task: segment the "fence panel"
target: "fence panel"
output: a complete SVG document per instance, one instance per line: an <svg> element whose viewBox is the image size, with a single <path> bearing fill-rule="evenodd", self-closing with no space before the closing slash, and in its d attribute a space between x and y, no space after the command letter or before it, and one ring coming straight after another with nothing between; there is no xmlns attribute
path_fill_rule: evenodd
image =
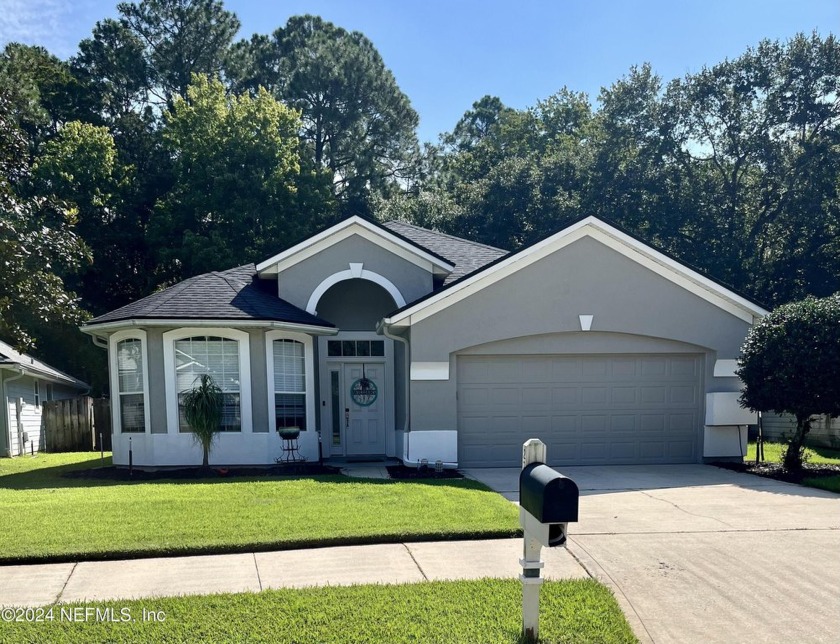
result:
<svg viewBox="0 0 840 644"><path fill-rule="evenodd" d="M79 398L43 402L43 418L47 452L93 451L95 445L92 407L93 403L91 397L77 397Z"/></svg>
<svg viewBox="0 0 840 644"><path fill-rule="evenodd" d="M110 399L106 398L98 398L93 400L92 410L95 433L95 443L97 451L101 449L99 441L101 436L103 446L105 451L111 451L112 447L112 438L111 415Z"/></svg>

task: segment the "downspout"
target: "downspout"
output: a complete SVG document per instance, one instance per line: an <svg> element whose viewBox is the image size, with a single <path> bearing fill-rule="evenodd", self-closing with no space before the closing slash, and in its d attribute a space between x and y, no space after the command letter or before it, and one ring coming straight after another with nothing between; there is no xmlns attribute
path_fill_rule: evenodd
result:
<svg viewBox="0 0 840 644"><path fill-rule="evenodd" d="M411 360L410 343L405 338L390 333L383 320L377 327L377 331L386 337L393 340L401 342L405 348L405 361L404 394L405 400L404 407L403 430L403 462L407 464L407 458L409 453L410 429L410 368Z"/></svg>
<svg viewBox="0 0 840 644"><path fill-rule="evenodd" d="M17 371L17 375L10 378L3 378L2 389L4 412L4 429L7 435L8 455L13 457L11 446L11 429L9 420L9 410L7 390L6 387L7 383L20 379L25 375L24 369L18 365L10 370ZM18 424L18 446L22 455L25 452L22 444L22 433Z"/></svg>

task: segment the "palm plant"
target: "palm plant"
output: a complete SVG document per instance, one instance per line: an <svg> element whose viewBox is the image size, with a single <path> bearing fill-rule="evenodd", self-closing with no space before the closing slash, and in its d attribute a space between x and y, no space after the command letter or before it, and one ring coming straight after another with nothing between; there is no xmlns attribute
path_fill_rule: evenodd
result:
<svg viewBox="0 0 840 644"><path fill-rule="evenodd" d="M183 406L185 419L193 431L193 439L203 447L203 467L209 467L209 454L216 435L220 430L224 398L221 390L210 375L202 374L197 385L183 396Z"/></svg>

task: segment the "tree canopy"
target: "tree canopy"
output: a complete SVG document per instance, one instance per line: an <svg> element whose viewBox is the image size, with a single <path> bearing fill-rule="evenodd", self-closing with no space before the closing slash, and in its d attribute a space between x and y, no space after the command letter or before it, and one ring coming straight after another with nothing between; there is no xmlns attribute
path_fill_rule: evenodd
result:
<svg viewBox="0 0 840 644"><path fill-rule="evenodd" d="M741 55L671 81L660 78L648 64L636 65L594 98L565 87L525 109L513 109L496 96L479 97L436 145L417 146L418 115L374 44L364 35L311 15L293 16L285 24L241 40L238 17L217 0L136 0L119 4L116 16L98 21L73 56L63 61L42 47L9 42L0 54L2 121L0 196L6 278L0 298L0 335L24 346L37 342L35 353L92 381L96 390L105 387L104 360L68 348L88 341L69 325L86 313L99 314L135 300L179 279L264 258L323 226L350 214L403 219L513 251L559 229L569 220L589 213L614 221L649 242L770 307L810 296L825 297L840 290L840 46L834 37L800 34L786 41L763 41Z"/></svg>
<svg viewBox="0 0 840 644"><path fill-rule="evenodd" d="M789 469L801 469L803 442L810 428L811 416L824 414L834 417L840 415L840 294L820 299L811 297L778 307L751 329L740 355L738 374L744 384L741 400L744 406L757 411L793 414L797 420L797 427L784 458L784 466Z"/></svg>

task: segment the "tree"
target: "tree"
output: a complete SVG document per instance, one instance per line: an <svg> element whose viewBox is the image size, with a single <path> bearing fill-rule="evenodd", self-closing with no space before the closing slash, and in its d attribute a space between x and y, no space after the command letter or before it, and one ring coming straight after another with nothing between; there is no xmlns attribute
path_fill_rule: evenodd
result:
<svg viewBox="0 0 840 644"><path fill-rule="evenodd" d="M321 223L329 202L326 183L315 172L302 173L298 155L298 133L300 122L297 114L262 90L255 96L227 96L221 82L196 75L185 99L175 98L173 109L165 115L164 140L174 159L174 186L157 204L150 226L151 245L159 252L159 261L169 279L178 279L213 270L219 270L265 257L310 232Z"/></svg>
<svg viewBox="0 0 840 644"><path fill-rule="evenodd" d="M113 123L123 115L148 105L148 93L152 84L150 64L146 57L145 45L139 34L132 31L126 23L111 19L97 22L91 37L80 42L78 54L71 59L70 66L75 76L86 84L96 110L107 121Z"/></svg>
<svg viewBox="0 0 840 644"><path fill-rule="evenodd" d="M418 123L417 115L371 41L359 32L349 32L316 16L294 16L270 37L258 36L235 45L227 71L234 90L257 92L259 87L268 88L274 96L300 110L303 123L302 137L317 167L328 169L333 175L334 194L339 198L345 213L367 214L370 209L370 196L397 191L415 176L418 148L415 130Z"/></svg>
<svg viewBox="0 0 840 644"><path fill-rule="evenodd" d="M230 45L240 26L240 22L234 13L225 10L220 0L142 0L138 3L123 2L117 6L121 16L120 22L134 34L144 45L146 62L150 71L150 91L168 107L175 96L185 96L193 74L203 74L219 78Z"/></svg>
<svg viewBox="0 0 840 644"><path fill-rule="evenodd" d="M737 374L745 384L741 398L742 406L761 412L789 413L796 417L797 427L784 456L783 465L788 470L801 470L804 441L810 429L811 417L818 414L826 414L832 417L840 416L840 294L820 299L811 297L779 307L752 328L742 349Z"/></svg>
<svg viewBox="0 0 840 644"><path fill-rule="evenodd" d="M224 402L224 394L209 374L202 374L194 388L184 394L182 402L185 419L192 429L194 440L203 448L203 467L209 467L209 454L216 436L221 431L220 427Z"/></svg>
<svg viewBox="0 0 840 644"><path fill-rule="evenodd" d="M27 160L28 141L14 121L7 95L0 90L0 331L22 349L32 348L33 340L30 330L34 324L61 321L79 323L84 316L75 294L66 290L61 276L79 268L89 257L86 246L74 231L75 217L73 211L50 197L32 196L28 186L31 172Z"/></svg>

